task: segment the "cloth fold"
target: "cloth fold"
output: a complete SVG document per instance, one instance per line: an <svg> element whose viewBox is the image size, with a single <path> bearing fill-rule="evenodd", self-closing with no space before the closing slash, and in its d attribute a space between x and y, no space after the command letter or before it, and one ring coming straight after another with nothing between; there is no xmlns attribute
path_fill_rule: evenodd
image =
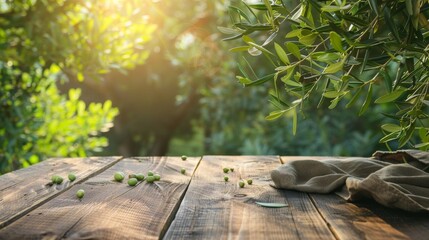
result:
<svg viewBox="0 0 429 240"><path fill-rule="evenodd" d="M415 150L404 150L395 152L378 152L374 153L372 158L353 158L318 160L301 160L291 161L284 164L271 172L271 176L274 183L277 188L294 190L315 193L329 193L334 192L341 197L349 201L357 201L363 198L371 198L384 206L403 209L403 210L416 212L421 211L429 211L429 153Z"/></svg>

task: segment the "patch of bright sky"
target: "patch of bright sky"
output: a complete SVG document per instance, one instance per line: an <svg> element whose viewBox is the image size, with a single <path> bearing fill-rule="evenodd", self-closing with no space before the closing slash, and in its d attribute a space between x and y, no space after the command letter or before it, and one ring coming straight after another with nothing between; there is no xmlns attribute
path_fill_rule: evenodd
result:
<svg viewBox="0 0 429 240"><path fill-rule="evenodd" d="M185 49L186 49L190 46L195 42L195 37L194 35L190 33L186 33L181 36L179 41L176 42L176 48L184 50Z"/></svg>

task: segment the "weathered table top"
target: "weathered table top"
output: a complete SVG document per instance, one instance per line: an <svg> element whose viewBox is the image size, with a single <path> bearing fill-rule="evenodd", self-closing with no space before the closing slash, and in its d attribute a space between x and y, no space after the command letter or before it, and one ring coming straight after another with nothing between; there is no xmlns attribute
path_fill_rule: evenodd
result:
<svg viewBox="0 0 429 240"><path fill-rule="evenodd" d="M370 201L357 204L347 202L334 195L309 194L291 191L277 190L270 186L270 171L286 161L301 159L324 159L313 157L239 156L205 156L201 158L188 158L185 162L177 157L144 157L132 158L106 157L75 159L52 159L33 166L0 176L0 239L159 239L356 239L429 239L429 216L386 208ZM150 170L160 173L162 180L151 184L143 182L134 187L128 186L125 181L121 183L113 181L114 172L122 171L128 174L140 172L145 173ZM279 208L267 208L257 205L255 201L264 202L286 203L289 207ZM52 174L65 177L63 183L59 185L50 184ZM239 180L253 178L253 184L240 188L237 184ZM85 189L85 196L80 201L76 196L77 189ZM78 178L71 183L67 178L68 172L74 172ZM234 168L234 172L226 174L221 170L225 167ZM186 169L186 174L180 174L181 167ZM225 182L223 176L229 175L229 181Z"/></svg>

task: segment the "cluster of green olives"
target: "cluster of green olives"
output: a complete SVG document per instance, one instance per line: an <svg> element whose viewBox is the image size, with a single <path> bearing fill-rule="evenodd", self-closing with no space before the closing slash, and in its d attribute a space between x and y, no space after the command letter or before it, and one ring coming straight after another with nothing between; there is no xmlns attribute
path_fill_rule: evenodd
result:
<svg viewBox="0 0 429 240"><path fill-rule="evenodd" d="M251 185L253 184L253 180L251 179L243 180L242 178L238 183L238 184L240 188L244 188L245 184L248 183L246 184ZM224 167L223 170L224 173L227 174L231 171L232 172L234 172L234 168L228 168ZM224 177L224 181L227 182L229 181L229 178L226 174Z"/></svg>
<svg viewBox="0 0 429 240"><path fill-rule="evenodd" d="M251 185L253 184L253 180L251 179L246 179L248 180L242 179L238 182L238 184L240 188L244 188L245 184L248 183L246 184Z"/></svg>
<svg viewBox="0 0 429 240"><path fill-rule="evenodd" d="M142 173L131 174L127 177L129 178L127 182L129 186L136 186L139 181L143 181L146 180L146 182L151 183L161 180L161 176L159 174L155 173L152 171L148 171L146 176ZM125 178L125 173L123 172L117 171L119 172L115 172L113 177L115 181L120 182L122 182ZM61 176L55 175L51 178L53 184L60 184L63 182L63 178ZM85 193L84 189L79 189L76 193L77 198L81 199L84 197ZM71 182L75 180L76 180L76 176L72 173L71 172L68 176L68 177ZM182 167L180 171L182 174L186 174L186 169ZM184 155L180 157L183 161L187 161L187 156Z"/></svg>
<svg viewBox="0 0 429 240"><path fill-rule="evenodd" d="M147 174L147 178L144 174L140 173L134 174L130 174L129 177L128 182L127 182L129 186L136 186L139 181L143 181L146 180L146 182L151 183L158 181L162 178L161 177L159 174L155 173L152 171L148 171ZM114 175L114 180L118 182L122 182L125 178L125 174L122 172L116 172Z"/></svg>
<svg viewBox="0 0 429 240"><path fill-rule="evenodd" d="M64 181L63 177L62 177L58 175L53 175L51 178L52 183L55 184L60 184ZM76 194L77 198L82 199L85 193L85 191L83 189L79 189ZM72 182L76 180L76 175L73 173L69 173L68 175L68 179Z"/></svg>
<svg viewBox="0 0 429 240"><path fill-rule="evenodd" d="M61 176L57 175L53 175L51 178L52 183L55 184L60 184L62 183L64 179ZM72 173L69 173L68 175L68 179L72 182L76 180L76 176Z"/></svg>

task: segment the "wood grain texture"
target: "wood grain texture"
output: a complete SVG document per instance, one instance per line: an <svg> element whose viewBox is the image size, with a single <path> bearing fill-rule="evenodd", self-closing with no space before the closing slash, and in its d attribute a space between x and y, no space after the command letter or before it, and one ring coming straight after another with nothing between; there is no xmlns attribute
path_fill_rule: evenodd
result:
<svg viewBox="0 0 429 240"><path fill-rule="evenodd" d="M411 239L429 239L429 215L426 213L416 213L408 212L398 209L394 209L385 207L375 203L371 201L364 201L366 202L356 203L359 208L364 209L373 213L388 224L389 224L397 230Z"/></svg>
<svg viewBox="0 0 429 240"><path fill-rule="evenodd" d="M318 194L310 194L317 208L328 223L332 226L332 230L339 239L349 240L372 239L409 239L407 236L399 231L367 208L362 208L355 204L348 202L341 198L333 194L324 195Z"/></svg>
<svg viewBox="0 0 429 240"><path fill-rule="evenodd" d="M177 157L147 157L145 158L130 158L124 159L102 173L74 186L70 189L6 227L0 230L0 239L40 239L44 238L59 239L63 238L70 239L158 239L166 229L189 183L192 174L200 158L188 158L185 162ZM127 178L121 183L113 181L114 172L121 171L128 174L141 172L145 174L150 170L160 173L162 180L151 184L143 182L132 188L126 182ZM75 195L78 189L85 189L85 195L82 200L78 200ZM188 170L186 176L179 173L182 167Z"/></svg>
<svg viewBox="0 0 429 240"><path fill-rule="evenodd" d="M120 157L94 157L92 158L65 158L61 159L57 158L47 160L32 166L0 176L0 229L23 215L69 188L74 184L81 182L90 176L104 170L120 160ZM55 185L50 184L52 175L58 175L64 178L63 184ZM67 177L69 172L73 172L77 178L74 182L70 182Z"/></svg>
<svg viewBox="0 0 429 240"><path fill-rule="evenodd" d="M355 204L348 202L333 193L328 195L316 194L310 194L310 196L315 205L331 229L338 239L350 240L355 239L409 239L406 235L402 233L385 221L372 211L366 208L362 208ZM282 162L286 163L286 162L295 160L310 159L319 160L334 159L331 157L282 157ZM384 207L376 203L371 204L376 207L382 208Z"/></svg>
<svg viewBox="0 0 429 240"><path fill-rule="evenodd" d="M230 156L204 156L193 178L176 216L172 224L165 235L165 239L306 239L335 239L306 194L294 192L276 190L270 186L270 171L280 165L279 157L247 156L234 157ZM289 207L281 208L266 208L256 205L254 201L269 202L280 202L289 204ZM253 185L247 185L243 188L239 188L237 184L240 178L253 178ZM227 174L222 172L223 167L234 168L235 172ZM229 182L224 182L224 175L229 175Z"/></svg>

